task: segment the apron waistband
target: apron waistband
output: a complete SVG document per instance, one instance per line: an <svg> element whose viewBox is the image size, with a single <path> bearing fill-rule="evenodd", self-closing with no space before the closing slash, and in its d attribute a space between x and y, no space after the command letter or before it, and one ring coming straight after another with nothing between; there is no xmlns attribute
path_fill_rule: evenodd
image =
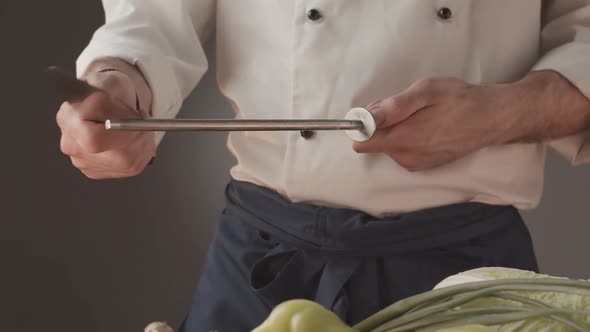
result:
<svg viewBox="0 0 590 332"><path fill-rule="evenodd" d="M293 203L272 190L250 183L233 180L226 187L226 213L234 214L242 220L251 224L256 228L296 248L313 251L320 251L326 255L363 256L376 256L388 254L401 254L450 246L457 242L464 242L469 239L506 227L520 217L517 210L511 206L496 206L473 202L431 208L380 219L363 212L349 209L322 207L304 203Z"/></svg>

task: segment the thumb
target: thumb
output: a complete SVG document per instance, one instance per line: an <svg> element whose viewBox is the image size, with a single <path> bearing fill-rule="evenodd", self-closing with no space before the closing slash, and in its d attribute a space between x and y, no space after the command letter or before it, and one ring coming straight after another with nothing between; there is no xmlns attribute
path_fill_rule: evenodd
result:
<svg viewBox="0 0 590 332"><path fill-rule="evenodd" d="M384 128L392 126L406 119L419 110L430 105L428 99L418 90L411 88L397 95L389 97L373 103L368 106L369 112L373 115L377 128Z"/></svg>

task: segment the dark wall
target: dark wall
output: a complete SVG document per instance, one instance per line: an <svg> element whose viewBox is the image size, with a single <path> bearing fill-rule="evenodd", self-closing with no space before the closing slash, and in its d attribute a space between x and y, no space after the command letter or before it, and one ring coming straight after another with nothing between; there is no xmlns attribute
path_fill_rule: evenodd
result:
<svg viewBox="0 0 590 332"><path fill-rule="evenodd" d="M60 0L11 3L0 9L2 30L10 47L2 48L3 63L8 63L1 78L8 102L4 110L4 141L7 146L2 159L6 177L3 187L3 216L0 225L0 272L0 326L9 331L140 331L151 320L167 320L177 325L187 309L216 219L223 205L223 188L229 177L228 170L233 162L225 147L225 135L217 133L169 134L160 147L156 164L139 177L113 181L93 181L84 178L59 151L59 132L54 119L59 103L42 88L37 73L49 64L61 64L73 69L74 60L103 20L102 9L98 0ZM571 168L561 159L551 153L547 168L546 194L540 208L524 214L533 233L542 268L545 272L574 277L590 278L590 267L588 263L590 224L587 205L590 199L590 166ZM210 71L185 105L180 117L231 117L231 111L216 89L213 71ZM214 45L209 44L208 51L211 56ZM18 121L7 121L13 117L19 117Z"/></svg>
<svg viewBox="0 0 590 332"><path fill-rule="evenodd" d="M217 215L222 210L224 186L229 178L228 169L233 162L225 147L225 134L170 134L161 145L156 163L138 178L110 181L93 181L82 176L59 151L59 131L55 123L55 115L59 105L39 80L39 73L50 64L59 64L73 70L74 61L104 18L99 0L62 0L22 3L9 9L1 8L3 17L11 20L2 29L12 35L11 42L16 52L9 54L11 63L10 84L11 109L25 118L11 129L20 140L6 142L21 145L14 189L20 188L16 198L7 190L13 199L2 203L9 209L19 204L0 225L2 267L0 277L1 326L8 322L9 331L143 331L143 327L152 320L167 320L177 326L188 308ZM220 96L214 84L213 70L204 79L210 83L202 85L189 100L191 111L183 110L181 116L230 117L231 113ZM199 112L194 104L208 112Z"/></svg>

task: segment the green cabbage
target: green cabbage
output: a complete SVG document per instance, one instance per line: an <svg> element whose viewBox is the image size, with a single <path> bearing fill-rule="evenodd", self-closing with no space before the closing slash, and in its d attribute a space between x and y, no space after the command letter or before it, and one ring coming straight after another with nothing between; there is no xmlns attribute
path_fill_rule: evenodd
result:
<svg viewBox="0 0 590 332"><path fill-rule="evenodd" d="M577 311L580 313L563 317L570 317L583 327L590 330L590 296L561 293L530 291L510 291L508 296L516 295L532 301L526 304L513 299L499 298L479 298L456 309L511 306L524 307L538 305L546 305L556 309L564 309ZM502 279L531 278L557 278L546 275L516 269L496 267L482 268L466 271L447 278L438 284L434 289L471 282ZM507 332L533 332L568 332L577 330L552 319L540 317L493 327L492 331ZM487 331L474 326L441 330L441 332L466 332Z"/></svg>
<svg viewBox="0 0 590 332"><path fill-rule="evenodd" d="M497 329L480 325L465 325L465 326L449 328L440 330L436 331L438 332L497 332Z"/></svg>

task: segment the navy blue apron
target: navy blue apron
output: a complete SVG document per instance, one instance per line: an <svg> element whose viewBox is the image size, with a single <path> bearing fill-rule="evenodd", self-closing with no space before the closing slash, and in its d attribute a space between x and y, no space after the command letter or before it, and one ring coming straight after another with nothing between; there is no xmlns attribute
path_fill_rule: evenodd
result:
<svg viewBox="0 0 590 332"><path fill-rule="evenodd" d="M538 271L530 235L517 210L510 206L495 206L478 203L467 203L422 210L393 217L378 219L360 211L322 207L308 204L292 203L271 190L247 182L231 181L226 190L226 207L219 220L196 293L187 317L180 328L180 332L239 332L250 331L264 320L275 305L293 298L311 299L334 311L346 322L353 324L396 301L430 289L446 277L468 269L486 266L502 266Z"/></svg>

